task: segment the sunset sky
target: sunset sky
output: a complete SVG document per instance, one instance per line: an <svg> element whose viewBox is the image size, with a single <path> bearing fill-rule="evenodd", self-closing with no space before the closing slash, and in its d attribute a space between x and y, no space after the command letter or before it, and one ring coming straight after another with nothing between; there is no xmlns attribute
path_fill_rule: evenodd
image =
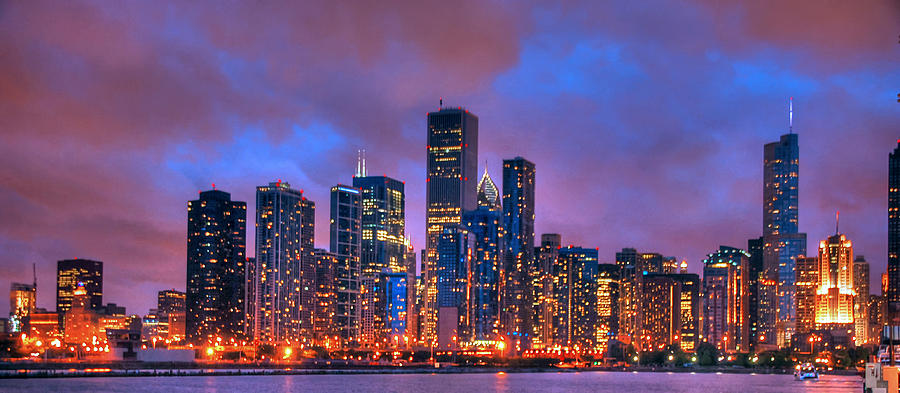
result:
<svg viewBox="0 0 900 393"><path fill-rule="evenodd" d="M367 150L369 172L406 181L407 232L417 250L424 246L424 221L426 112L437 109L440 96L448 106L464 106L480 117L479 173L485 165L500 186L502 159L520 155L537 164L536 234L557 232L565 243L599 248L601 262L613 262L616 250L630 246L687 260L693 272L700 272L704 255L725 244L746 249L748 238L762 235L762 146L788 132L788 99L794 96L794 128L800 142L800 231L808 233L811 255L822 238L833 233L835 211L841 211L841 229L872 265L873 284L885 269L887 254L887 159L900 137L900 43L900 3L893 1L758 1L736 4L713 0L692 2L655 1L599 7L596 2L532 5L546 2L453 1L359 2L243 1L0 1L0 291L12 281L31 282L31 263L38 264L38 306L54 309L56 260L77 257L104 261L104 301L125 305L130 313L144 314L156 303L156 290L185 287L186 202L213 184L248 204L248 255L253 255L254 187L282 178L317 203L316 245L328 248L328 190L333 184L352 182L358 148ZM7 315L9 303L0 301L0 314Z"/></svg>

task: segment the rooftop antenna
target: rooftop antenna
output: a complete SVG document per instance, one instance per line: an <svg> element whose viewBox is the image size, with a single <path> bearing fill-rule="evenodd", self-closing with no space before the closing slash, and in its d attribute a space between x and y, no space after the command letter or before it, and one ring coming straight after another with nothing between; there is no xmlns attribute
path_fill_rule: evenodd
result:
<svg viewBox="0 0 900 393"><path fill-rule="evenodd" d="M366 152L364 148L362 151L362 176L365 177L367 176L366 163Z"/></svg>
<svg viewBox="0 0 900 393"><path fill-rule="evenodd" d="M835 235L838 235L839 233L839 211L837 211L836 214L836 222Z"/></svg>
<svg viewBox="0 0 900 393"><path fill-rule="evenodd" d="M36 263L33 263L33 288L36 292Z"/></svg>
<svg viewBox="0 0 900 393"><path fill-rule="evenodd" d="M789 114L789 134L792 134L792 101L793 97L791 95L790 99Z"/></svg>
<svg viewBox="0 0 900 393"><path fill-rule="evenodd" d="M442 95L439 100L439 109L442 108Z"/></svg>

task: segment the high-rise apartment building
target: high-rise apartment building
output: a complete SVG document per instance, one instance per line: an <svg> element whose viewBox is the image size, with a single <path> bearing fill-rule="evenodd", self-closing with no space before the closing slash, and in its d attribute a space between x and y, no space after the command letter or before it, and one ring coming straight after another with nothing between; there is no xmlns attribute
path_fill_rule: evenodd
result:
<svg viewBox="0 0 900 393"><path fill-rule="evenodd" d="M819 284L819 261L817 256L810 257L798 257L796 260L796 278L795 283L796 291L796 333L803 334L809 333L816 329L815 316L815 306L816 294Z"/></svg>
<svg viewBox="0 0 900 393"><path fill-rule="evenodd" d="M610 339L617 339L619 327L619 310L618 312L620 289L620 268L615 264L607 264L603 263L598 265L597 282L597 309L596 307L597 318L595 326L595 336L596 348L605 353L607 349L607 344Z"/></svg>
<svg viewBox="0 0 900 393"><path fill-rule="evenodd" d="M597 249L570 246L560 248L558 262L566 268L565 278L567 285L560 289L566 290L566 294L557 300L560 308L564 308L565 312L560 311L559 327L564 329L567 335L564 346L573 347L577 346L581 349L593 348L596 343L597 305L597 291L598 253Z"/></svg>
<svg viewBox="0 0 900 393"><path fill-rule="evenodd" d="M531 346L532 341L529 336L532 332L533 299L538 295L532 291L535 287L534 282L540 275L539 266L535 263L534 248L535 196L535 164L521 157L503 160L503 224L506 234L503 293L501 297L502 307L501 321L505 334L518 343L518 348L526 349Z"/></svg>
<svg viewBox="0 0 900 393"><path fill-rule="evenodd" d="M553 269L558 258L558 252L561 247L561 238L559 234L542 234L540 247L535 247L535 256L538 267L538 277L533 280L534 287L533 292L536 296L532 300L532 308L534 312L532 316L532 346L536 348L545 348L554 345L554 334L553 321L557 308L554 295L554 280Z"/></svg>
<svg viewBox="0 0 900 393"><path fill-rule="evenodd" d="M898 139L896 148L889 155L888 198L888 256L887 273L888 281L886 297L890 308L891 303L897 304L900 303L900 139Z"/></svg>
<svg viewBox="0 0 900 393"><path fill-rule="evenodd" d="M358 188L342 185L338 185L331 188L331 201L330 250L335 256L338 262L335 270L336 284L335 323L341 338L348 343L359 340L362 332L362 324L360 319L362 315L361 282L360 250L361 244L361 198L362 194ZM369 280L374 280L375 275L368 275Z"/></svg>
<svg viewBox="0 0 900 393"><path fill-rule="evenodd" d="M720 246L719 250L708 255L704 261L703 280L704 302L703 336L708 342L712 343L722 350L729 352L749 352L749 322L748 305L749 299L748 292L749 260L750 254L740 249L726 246Z"/></svg>
<svg viewBox="0 0 900 393"><path fill-rule="evenodd" d="M353 187L359 189L361 197L361 211L360 224L361 228L360 251L360 269L362 275L375 275L387 269L393 272L405 272L407 267L404 262L406 249L405 240L405 186L404 182L385 176L368 176L363 172L358 172L353 179Z"/></svg>
<svg viewBox="0 0 900 393"><path fill-rule="evenodd" d="M219 190L200 192L199 198L188 202L187 213L187 264L184 324L188 342L195 345L215 342L218 337L225 340L246 338L245 304L246 270L246 202L232 201L229 193Z"/></svg>
<svg viewBox="0 0 900 393"><path fill-rule="evenodd" d="M854 301L854 317L856 344L861 345L869 341L868 312L868 304L870 292L870 273L869 264L863 255L859 255L854 259L853 266L853 286L855 294Z"/></svg>

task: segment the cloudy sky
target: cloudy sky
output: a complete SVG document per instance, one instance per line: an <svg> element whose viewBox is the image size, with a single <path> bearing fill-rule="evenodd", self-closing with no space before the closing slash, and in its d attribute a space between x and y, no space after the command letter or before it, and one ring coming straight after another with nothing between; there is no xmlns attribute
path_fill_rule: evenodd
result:
<svg viewBox="0 0 900 393"><path fill-rule="evenodd" d="M565 243L599 248L602 262L614 262L614 251L627 246L687 259L692 271L699 272L702 257L722 244L745 248L747 239L762 234L762 146L788 131L788 98L794 96L794 129L800 140L800 230L809 234L810 251L834 229L834 211L841 210L841 227L879 276L886 264L887 157L900 134L900 61L900 3L891 0L841 1L757 1L739 5L716 1L655 1L599 7L595 1L534 5L530 2L446 1L375 2L181 1L50 1L0 2L0 289L15 281L31 282L31 263L37 263L40 307L55 308L55 261L76 256L105 261L105 302L124 304L131 313L146 313L158 290L185 286L186 202L214 183L254 209L254 187L280 178L318 202L316 244L328 246L328 190L334 183L351 181L358 149L367 149L370 174L384 174L406 181L408 233L417 249L424 245L425 112L437 109L439 96L450 106L465 106L480 117L480 161L500 181L501 159L522 155L537 164L537 233L561 232Z"/></svg>

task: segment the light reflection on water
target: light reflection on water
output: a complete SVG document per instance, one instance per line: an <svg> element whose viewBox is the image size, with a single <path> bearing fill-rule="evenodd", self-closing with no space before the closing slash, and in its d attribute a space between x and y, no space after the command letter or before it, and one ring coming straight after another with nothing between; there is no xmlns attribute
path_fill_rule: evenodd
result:
<svg viewBox="0 0 900 393"><path fill-rule="evenodd" d="M489 391L502 392L702 392L860 392L862 387L862 379L856 376L822 376L819 381L795 381L791 375L709 374L668 373L579 372L575 373L437 374L313 375L182 377L115 377L0 380L0 391L41 392L81 392L88 391L134 393L157 392L173 393L180 392L258 392L281 391L351 392L355 393L378 392L464 392L469 393Z"/></svg>

